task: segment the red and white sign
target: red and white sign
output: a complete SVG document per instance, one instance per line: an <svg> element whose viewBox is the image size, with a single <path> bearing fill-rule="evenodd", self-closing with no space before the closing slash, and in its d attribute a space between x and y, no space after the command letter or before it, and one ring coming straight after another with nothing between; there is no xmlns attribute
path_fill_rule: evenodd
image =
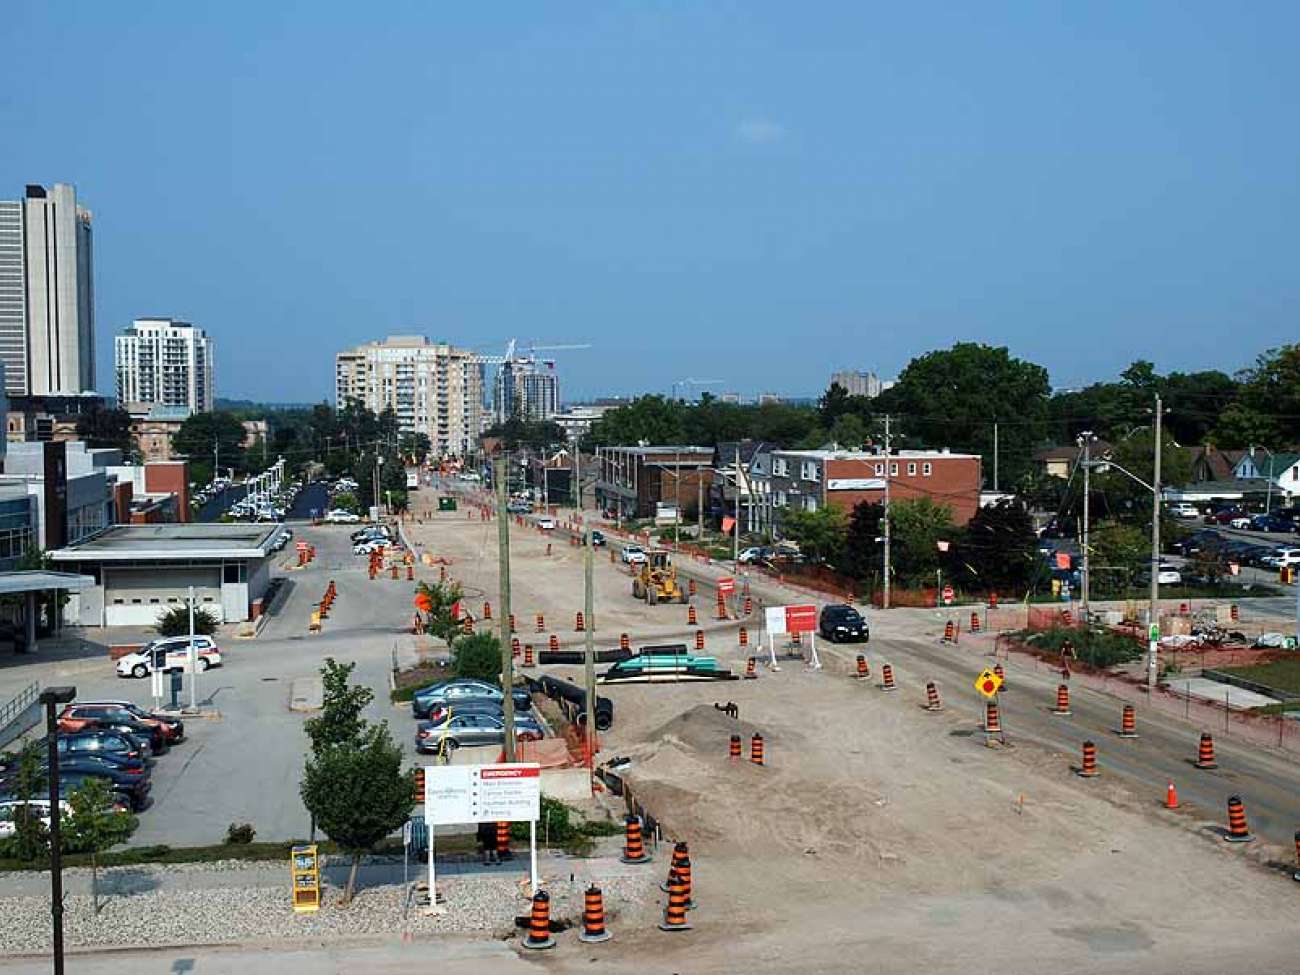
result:
<svg viewBox="0 0 1300 975"><path fill-rule="evenodd" d="M308 543L300 540L296 542L296 550L299 552L306 552L308 549Z"/></svg>
<svg viewBox="0 0 1300 975"><path fill-rule="evenodd" d="M432 826L503 821L534 821L540 817L540 766L535 763L512 763L506 764L451 766L429 766L425 768L425 818Z"/></svg>
<svg viewBox="0 0 1300 975"><path fill-rule="evenodd" d="M798 605L769 607L765 608L765 626L770 633L811 633L817 629L817 611L815 605Z"/></svg>
<svg viewBox="0 0 1300 975"><path fill-rule="evenodd" d="M953 589L950 585L945 585L942 590L941 597L944 605L951 605L955 599L955 593Z"/></svg>
<svg viewBox="0 0 1300 975"><path fill-rule="evenodd" d="M717 580L717 589L720 594L727 595L734 593L735 589L735 579L732 577L724 577Z"/></svg>

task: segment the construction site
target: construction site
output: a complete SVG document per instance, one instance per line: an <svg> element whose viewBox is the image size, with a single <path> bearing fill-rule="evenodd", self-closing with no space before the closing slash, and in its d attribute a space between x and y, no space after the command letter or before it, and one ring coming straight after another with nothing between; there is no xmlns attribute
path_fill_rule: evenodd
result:
<svg viewBox="0 0 1300 975"><path fill-rule="evenodd" d="M595 555L592 614L584 617L583 520L560 510L550 531L525 516L510 516L510 609L516 618L517 674L534 682L544 675L583 684L580 660L589 628L606 660L597 693L612 702L612 719L598 737L591 797L578 804L593 815L636 815L651 861L626 867L666 881L675 843L689 844L691 906L682 914L669 893L611 919L612 940L595 946L564 930L543 958L556 971L596 964L607 971L994 972L1218 972L1235 965L1276 973L1296 971L1300 836L1299 743L1276 722L1263 730L1213 702L1145 689L1144 683L1020 651L984 609L958 614L915 608L871 613L869 643L840 644L764 630L769 608L833 601L703 560L643 566L623 561L618 532ZM421 494L404 529L416 556L462 584L469 612L494 631L499 624L498 525L491 496L462 484L459 511L438 511L436 487ZM1242 606L1241 625L1270 626L1260 611ZM625 855L632 837L619 837L605 848ZM642 652L649 649L685 660L678 666ZM495 622L483 620L483 601L496 606ZM559 921L581 928L578 914Z"/></svg>

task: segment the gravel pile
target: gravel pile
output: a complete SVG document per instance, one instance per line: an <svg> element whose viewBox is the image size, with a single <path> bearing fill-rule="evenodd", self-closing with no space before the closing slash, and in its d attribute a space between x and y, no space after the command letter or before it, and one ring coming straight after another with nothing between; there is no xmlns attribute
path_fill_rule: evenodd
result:
<svg viewBox="0 0 1300 975"><path fill-rule="evenodd" d="M113 884L114 893L94 916L89 896L68 895L63 923L68 947L125 947L326 938L409 932L414 934L479 933L502 938L513 934L515 917L528 914L527 886L516 879L489 876L455 877L438 880L446 911L442 916L426 916L422 907L413 902L404 921L405 891L399 884L362 889L347 909L336 906L342 890L326 886L322 891L322 907L316 914L295 915L290 908L287 881L278 889L240 884L240 870L230 870L230 884L194 890L160 888L149 875L156 872L159 881L178 869L216 872L217 864L157 868L145 873L132 867L132 876L116 884L113 870L103 870L101 891ZM49 897L0 895L0 955L37 954L51 950ZM657 886L659 870L632 877L613 877L601 884L608 918L639 913L661 896ZM542 879L550 898L552 919L579 925L583 906L583 884L564 877Z"/></svg>

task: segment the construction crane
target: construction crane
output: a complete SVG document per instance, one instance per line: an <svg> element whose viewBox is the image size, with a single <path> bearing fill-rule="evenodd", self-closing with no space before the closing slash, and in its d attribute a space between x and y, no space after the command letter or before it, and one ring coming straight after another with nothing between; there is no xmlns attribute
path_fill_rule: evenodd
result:
<svg viewBox="0 0 1300 975"><path fill-rule="evenodd" d="M504 355L473 354L469 359L474 363L503 365L507 364L533 366L538 362L536 352L543 351L575 350L590 349L591 343L576 343L541 345L534 344L524 347L527 351L520 354L518 341L513 338L508 341ZM542 359L542 363L549 368L554 369L554 359Z"/></svg>
<svg viewBox="0 0 1300 975"><path fill-rule="evenodd" d="M672 399L676 401L678 387L721 385L725 381L713 379L705 379L686 378L672 382Z"/></svg>

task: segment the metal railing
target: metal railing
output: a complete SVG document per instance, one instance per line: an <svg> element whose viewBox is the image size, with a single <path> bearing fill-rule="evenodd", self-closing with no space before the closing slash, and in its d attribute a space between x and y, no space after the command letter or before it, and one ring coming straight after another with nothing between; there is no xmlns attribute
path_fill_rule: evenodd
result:
<svg viewBox="0 0 1300 975"><path fill-rule="evenodd" d="M7 703L0 708L0 743L9 740L8 732L15 723L26 718L28 713L38 701L40 690L39 682L32 682Z"/></svg>

